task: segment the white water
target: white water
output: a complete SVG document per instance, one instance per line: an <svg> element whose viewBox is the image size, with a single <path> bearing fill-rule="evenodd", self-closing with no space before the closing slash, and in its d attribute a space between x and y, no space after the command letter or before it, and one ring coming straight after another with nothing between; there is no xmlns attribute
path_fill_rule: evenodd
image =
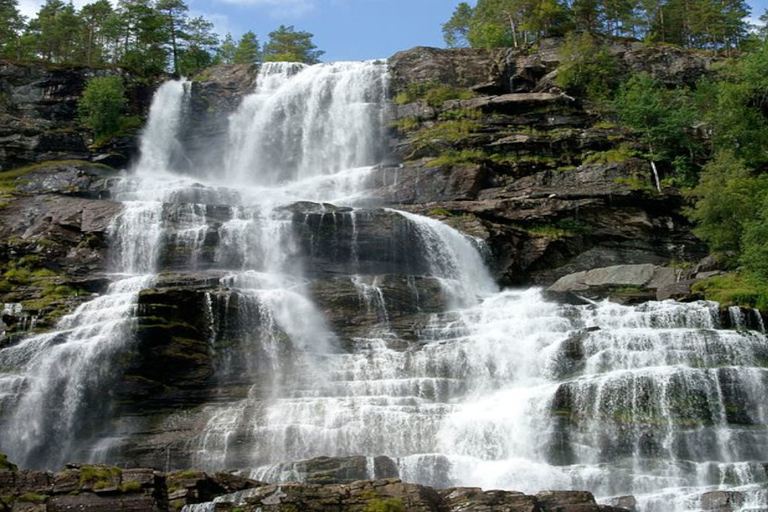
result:
<svg viewBox="0 0 768 512"><path fill-rule="evenodd" d="M254 476L279 480L302 478L279 463L319 456L386 455L396 459L402 479L439 486L466 485L534 492L544 489L588 489L602 497L637 494L643 511L697 511L701 492L718 489L744 490L751 508L765 507L765 469L759 462L768 460L767 341L763 333L718 329L715 304L650 303L630 308L605 302L589 306L559 306L545 301L539 291L498 291L474 241L433 219L389 211L403 223L391 236L408 236L427 281L436 281L449 307L415 330L415 341L400 340L384 275L356 273L367 256L360 229L370 212L316 205L294 214L283 207L302 200L355 206L365 195L365 183L382 153L386 67L378 62L312 66L269 64L262 69L255 90L232 117L221 169L194 169L206 182L172 173L179 153L185 98L184 83L168 83L156 95L136 175L117 186L115 194L127 207L112 229L114 271L131 275L63 321L55 334L32 337L0 354L0 412L11 429L9 450L14 460L55 465L96 438L109 439L109 433L90 431L84 418L107 386L111 365L103 363L131 342L126 332L137 292L154 282L159 259L165 270L197 270L221 277L222 289L206 293L215 341L238 339L237 347L217 349L217 379L248 388L242 397L212 402L202 409L205 426L185 443L195 465L205 469L250 468ZM313 276L307 267L300 237L309 232L311 248L332 227L341 245L345 226L350 226L348 276L363 311L375 320L370 329L343 345L313 298ZM47 415L45 406L58 400L68 405L59 414ZM45 453L45 442L55 437L62 455ZM314 211L321 218L315 233L308 227ZM107 370L99 380L90 381L94 367ZM419 287L409 288L411 300L420 302ZM733 311L734 320L745 326L742 312Z"/></svg>

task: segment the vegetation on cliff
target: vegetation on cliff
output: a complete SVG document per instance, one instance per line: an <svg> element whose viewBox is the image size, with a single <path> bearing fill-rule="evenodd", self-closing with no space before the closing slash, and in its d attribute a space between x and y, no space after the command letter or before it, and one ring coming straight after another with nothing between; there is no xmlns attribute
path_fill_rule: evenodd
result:
<svg viewBox="0 0 768 512"><path fill-rule="evenodd" d="M189 75L208 66L221 63L256 63L262 60L285 60L314 63L323 52L317 50L312 41L313 34L296 30L292 27L281 26L269 34L269 40L262 49L255 34L247 31L236 43L229 33L222 42L214 31L213 22L201 16L191 17L186 3L182 0L121 0L114 5L107 0L97 0L78 9L72 4L57 0L47 0L34 18L27 20L19 13L17 0L1 0L0 5L0 57L20 61L42 61L51 63L95 66L114 65L124 67L139 75L150 76L168 72L184 75Z"/></svg>
<svg viewBox="0 0 768 512"><path fill-rule="evenodd" d="M560 36L575 31L644 39L650 41L676 44L690 48L721 49L728 51L743 44L749 28L745 21L750 9L744 0L722 2L715 0L659 0L650 2L635 0L577 0L570 2L559 0L543 0L535 2L528 0L479 0L474 8L464 1L457 6L451 19L442 26L446 43L452 47L470 46L488 48L525 45L545 37Z"/></svg>

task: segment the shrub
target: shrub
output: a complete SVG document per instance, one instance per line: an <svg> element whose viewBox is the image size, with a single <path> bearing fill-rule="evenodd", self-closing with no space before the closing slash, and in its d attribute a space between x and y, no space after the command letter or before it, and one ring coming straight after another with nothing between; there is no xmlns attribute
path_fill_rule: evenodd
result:
<svg viewBox="0 0 768 512"><path fill-rule="evenodd" d="M610 53L607 47L599 42L590 34L585 32L580 34L573 33L567 36L560 53L561 60L555 81L557 86L565 90L570 94L586 97L593 100L604 100L610 98L617 87L620 79L618 59Z"/></svg>
<svg viewBox="0 0 768 512"><path fill-rule="evenodd" d="M113 135L121 130L121 122L126 104L125 89L122 78L113 76L92 78L87 84L82 98L79 103L79 115L82 123L92 130L95 138L101 138Z"/></svg>

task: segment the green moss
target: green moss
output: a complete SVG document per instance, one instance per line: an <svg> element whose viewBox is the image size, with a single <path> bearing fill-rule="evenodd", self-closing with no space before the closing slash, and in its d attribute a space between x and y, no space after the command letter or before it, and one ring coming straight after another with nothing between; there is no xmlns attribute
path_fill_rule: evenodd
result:
<svg viewBox="0 0 768 512"><path fill-rule="evenodd" d="M0 452L0 470L15 471L19 470L17 466L9 461L7 457L4 453Z"/></svg>
<svg viewBox="0 0 768 512"><path fill-rule="evenodd" d="M126 482L121 484L119 488L121 492L137 492L141 490L141 483L136 481L132 481L130 482Z"/></svg>
<svg viewBox="0 0 768 512"><path fill-rule="evenodd" d="M625 145L621 145L614 149L602 152L598 152L587 155L586 156L583 161L584 164L599 164L622 163L635 156L635 152L629 147Z"/></svg>
<svg viewBox="0 0 768 512"><path fill-rule="evenodd" d="M405 90L396 95L394 102L401 105L423 100L430 106L439 107L448 100L465 100L473 98L477 95L470 90L453 87L430 81L409 84Z"/></svg>
<svg viewBox="0 0 768 512"><path fill-rule="evenodd" d="M422 121L415 117L408 117L401 119L397 120L391 123L391 126L401 133L407 133L415 131L419 129L422 125Z"/></svg>
<svg viewBox="0 0 768 512"><path fill-rule="evenodd" d="M90 484L93 489L101 489L109 487L116 484L120 479L122 475L122 469L113 466L97 465L85 465L80 468L80 488Z"/></svg>
<svg viewBox="0 0 768 512"><path fill-rule="evenodd" d="M428 167L467 165L482 163L488 159L488 155L484 151L475 149L476 150L448 151L431 160L425 165Z"/></svg>
<svg viewBox="0 0 768 512"><path fill-rule="evenodd" d="M31 273L28 269L24 268L14 268L9 270L4 274L5 280L13 284L20 285L24 285L29 283L31 275Z"/></svg>
<svg viewBox="0 0 768 512"><path fill-rule="evenodd" d="M21 502L36 503L44 503L50 498L46 495L31 493L26 493L18 496L17 501Z"/></svg>
<svg viewBox="0 0 768 512"><path fill-rule="evenodd" d="M393 498L384 498L374 499L367 502L366 506L363 510L363 512L406 512L406 509L401 499L392 497Z"/></svg>
<svg viewBox="0 0 768 512"><path fill-rule="evenodd" d="M53 277L59 275L51 269L45 268L42 268L31 271L31 277L38 278L49 277Z"/></svg>
<svg viewBox="0 0 768 512"><path fill-rule="evenodd" d="M427 215L431 217L448 217L453 216L451 212L443 208L435 208L428 211Z"/></svg>
<svg viewBox="0 0 768 512"><path fill-rule="evenodd" d="M170 476L175 478L182 479L198 479L203 477L203 472L196 470L182 470Z"/></svg>
<svg viewBox="0 0 768 512"><path fill-rule="evenodd" d="M735 273L731 273L713 277L707 280L696 283L692 286L692 291L702 294L705 299L717 302L724 306L739 306L757 308L763 310L768 309L768 285L759 279Z"/></svg>
<svg viewBox="0 0 768 512"><path fill-rule="evenodd" d="M82 160L53 160L26 166L8 171L0 172L0 191L11 191L17 189L15 188L25 182L18 179L32 172L43 170L54 166L67 165L86 165L105 170L114 170L110 167L102 164L94 163Z"/></svg>
<svg viewBox="0 0 768 512"><path fill-rule="evenodd" d="M628 177L620 177L615 179L614 182L620 185L624 185L628 187L632 190L641 191L655 191L649 179L645 176L637 174L634 174Z"/></svg>
<svg viewBox="0 0 768 512"><path fill-rule="evenodd" d="M478 120L482 118L482 112L480 109L472 108L461 108L457 109L453 109L442 112L438 115L438 119L442 121L461 120Z"/></svg>

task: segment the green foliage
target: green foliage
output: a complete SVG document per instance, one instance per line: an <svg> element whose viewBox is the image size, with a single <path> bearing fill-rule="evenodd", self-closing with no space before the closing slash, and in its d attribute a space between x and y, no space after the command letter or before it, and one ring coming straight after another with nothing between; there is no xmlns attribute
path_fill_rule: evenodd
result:
<svg viewBox="0 0 768 512"><path fill-rule="evenodd" d="M262 58L262 55L257 37L252 31L248 31L241 37L233 53L232 60L233 64L247 64L254 65L260 62Z"/></svg>
<svg viewBox="0 0 768 512"><path fill-rule="evenodd" d="M269 40L264 47L263 52L265 61L277 62L281 61L286 62L299 62L309 64L313 64L318 63L320 58L325 52L319 51L316 46L312 41L314 35L308 32L301 31L297 32L293 26L280 25L277 30L269 33Z"/></svg>
<svg viewBox="0 0 768 512"><path fill-rule="evenodd" d="M745 225L756 221L759 209L754 206L762 204L762 199L768 191L768 176L753 176L742 160L738 158L730 151L721 151L702 171L699 184L690 194L697 199L694 208L689 211L689 217L698 224L694 232L703 240L709 243L710 248L715 251L741 251Z"/></svg>
<svg viewBox="0 0 768 512"><path fill-rule="evenodd" d="M756 167L768 164L768 118L768 97L766 93L768 87L768 40L755 51L745 54L721 69L717 82L713 84L702 84L699 103L707 107L707 120L712 128L714 144L717 149L730 149L750 167Z"/></svg>
<svg viewBox="0 0 768 512"><path fill-rule="evenodd" d="M461 2L455 9L450 20L442 25L442 30L444 41L449 48L454 48L465 47L469 45L468 35L473 13L472 7L467 2Z"/></svg>
<svg viewBox="0 0 768 512"><path fill-rule="evenodd" d="M426 165L428 167L451 166L468 165L481 163L488 160L488 156L484 151L475 149L473 150L448 151L429 161Z"/></svg>
<svg viewBox="0 0 768 512"><path fill-rule="evenodd" d="M408 118L399 119L393 122L392 122L391 126L397 130L402 133L406 133L415 131L421 128L422 124L421 120L417 118L413 117L406 117Z"/></svg>
<svg viewBox="0 0 768 512"><path fill-rule="evenodd" d="M401 499L392 497L393 498L377 498L367 501L366 506L363 510L363 512L406 512L406 509Z"/></svg>
<svg viewBox="0 0 768 512"><path fill-rule="evenodd" d="M560 56L561 61L557 71L556 84L570 94L584 97L594 100L604 100L610 98L619 84L619 75L618 59L610 53L608 47L600 43L589 32L580 34L570 34L566 39L561 49Z"/></svg>
<svg viewBox="0 0 768 512"><path fill-rule="evenodd" d="M0 470L15 471L19 470L17 466L9 461L7 457L4 453L0 452Z"/></svg>
<svg viewBox="0 0 768 512"><path fill-rule="evenodd" d="M600 164L621 163L625 162L634 156L634 150L626 145L621 145L616 148L607 151L588 154L583 161L584 164Z"/></svg>
<svg viewBox="0 0 768 512"><path fill-rule="evenodd" d="M684 89L668 89L645 73L639 73L631 77L621 88L614 103L620 119L637 133L640 140L647 148L647 158L655 162L661 161L681 175L685 175L685 170L690 168L687 164L700 150L699 143L692 134L692 128L696 121L697 114L692 105L690 92Z"/></svg>
<svg viewBox="0 0 768 512"><path fill-rule="evenodd" d="M17 497L16 499L18 502L35 503L44 503L50 498L46 495L33 493L26 493Z"/></svg>
<svg viewBox="0 0 768 512"><path fill-rule="evenodd" d="M746 275L742 273L731 273L714 277L704 281L698 282L692 285L692 291L702 294L705 299L717 302L724 306L738 306L758 308L764 310L768 309L768 282L750 275Z"/></svg>
<svg viewBox="0 0 768 512"><path fill-rule="evenodd" d="M431 81L426 82L418 82L409 84L406 88L395 97L395 103L400 104L406 104L422 100L432 107L441 107L446 101L455 100L469 100L477 95L469 90L449 86Z"/></svg>
<svg viewBox="0 0 768 512"><path fill-rule="evenodd" d="M453 215L451 212L443 208L433 208L427 212L427 215L431 217L449 217Z"/></svg>
<svg viewBox="0 0 768 512"><path fill-rule="evenodd" d="M448 21L442 25L444 39L448 47L471 46L481 48L489 48L526 45L546 37L562 35L567 32L586 33L642 38L648 41L666 42L694 48L729 51L748 42L748 24L744 21L750 10L745 0L722 2L715 0L573 0L569 2L558 0L478 0L474 8L467 3L459 4Z"/></svg>
<svg viewBox="0 0 768 512"><path fill-rule="evenodd" d="M121 121L127 102L125 95L125 89L122 78L113 76L92 78L87 84L83 96L78 105L81 122L92 130L95 138L107 137L118 133L121 127Z"/></svg>

